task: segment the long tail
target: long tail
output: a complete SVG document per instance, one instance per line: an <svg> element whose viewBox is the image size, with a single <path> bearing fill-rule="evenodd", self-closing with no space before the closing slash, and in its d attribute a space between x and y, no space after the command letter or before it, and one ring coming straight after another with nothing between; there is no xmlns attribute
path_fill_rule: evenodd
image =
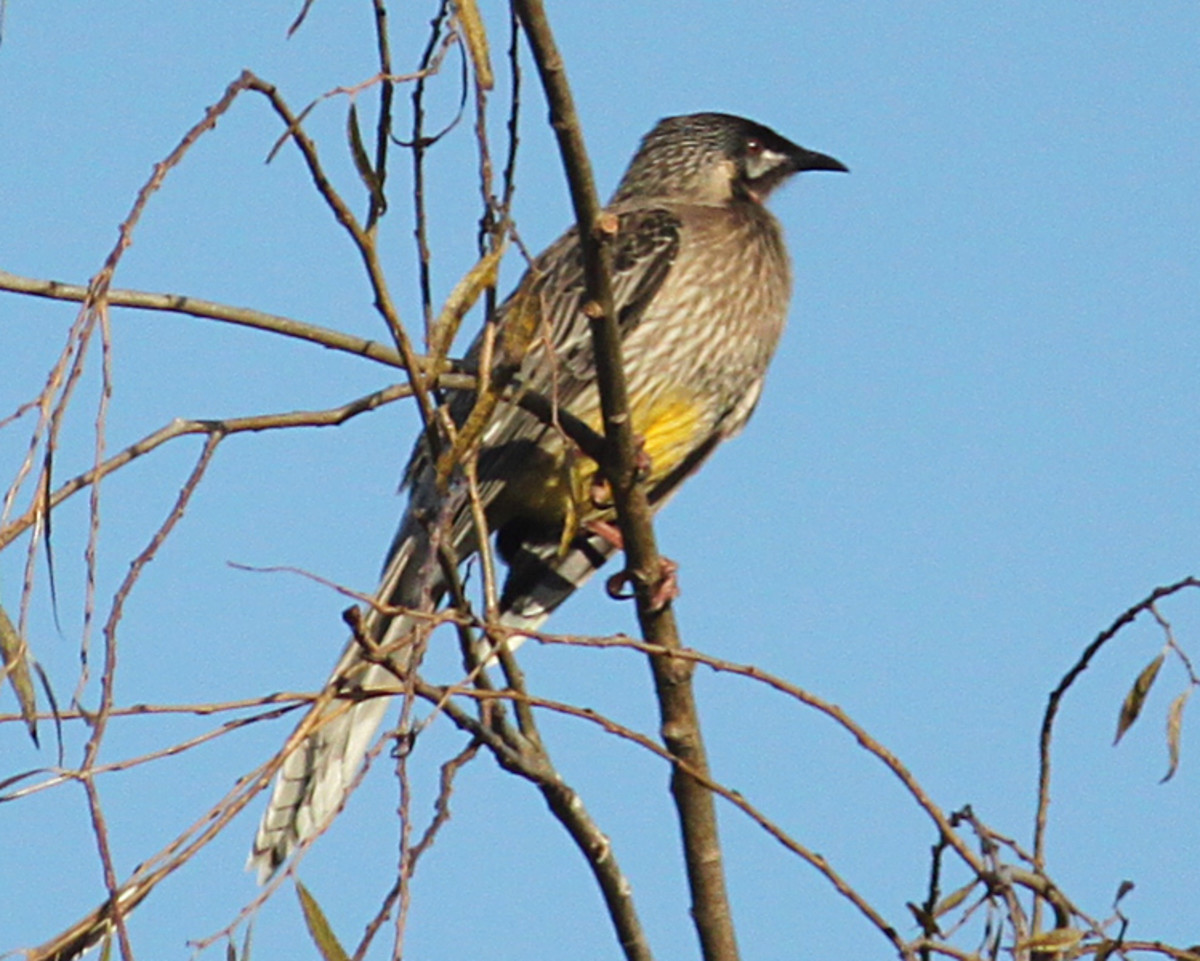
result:
<svg viewBox="0 0 1200 961"><path fill-rule="evenodd" d="M361 767L391 699L380 695L356 701L340 699L317 711L313 732L284 759L246 865L254 868L263 884L301 843L325 829L338 812ZM584 534L563 554L557 544L525 544L513 560L502 606L501 625L516 631L533 631L611 555L613 546L593 535ZM397 539L378 596L392 605L415 609L438 600L444 585L430 557L429 539L421 524L406 518ZM396 675L389 669L364 659L360 645L352 641L341 657L330 683L343 691L366 692L397 687ZM403 651L403 640L418 633L422 621L408 616L389 617L374 609L364 616L364 629L376 643Z"/></svg>
<svg viewBox="0 0 1200 961"><path fill-rule="evenodd" d="M363 762L389 704L389 697L377 696L354 701L339 699L313 710L304 722L313 726L312 732L284 759L258 830L246 866L256 868L260 884L269 878L299 844L323 830L337 813ZM442 579L430 561L429 539L426 530L409 515L401 525L377 597L384 604L415 609L436 603L442 589ZM343 692L367 692L396 688L396 675L389 668L367 661L358 642L350 640L328 683ZM398 651L393 660L400 669L405 668L404 640L417 634L422 622L411 616L389 616L372 607L363 617L363 630L372 641Z"/></svg>

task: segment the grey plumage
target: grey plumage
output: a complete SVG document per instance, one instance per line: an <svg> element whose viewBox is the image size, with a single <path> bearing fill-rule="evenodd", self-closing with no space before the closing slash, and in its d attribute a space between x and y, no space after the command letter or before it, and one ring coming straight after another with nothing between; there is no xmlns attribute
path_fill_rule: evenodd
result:
<svg viewBox="0 0 1200 961"><path fill-rule="evenodd" d="M779 225L762 203L776 187L800 170L846 170L836 159L799 147L760 124L726 114L707 113L664 119L646 136L606 210L617 222L613 254L613 285L634 423L650 461L650 502L659 507L722 441L741 430L757 404L766 370L784 326L790 290L790 268ZM594 499L596 465L574 451L561 433L511 404L496 409L479 442L478 478L487 521L509 570L500 601L502 626L531 632L616 550L597 524L612 514ZM500 311L498 363L523 387L542 394L596 428L600 422L589 326L580 308L585 290L577 235L572 229L541 254ZM385 712L388 699L380 697L325 708L319 726L286 758L249 858L265 879L300 842L318 832L338 810ZM470 511L438 494L433 461L419 442L405 477L410 499L376 596L387 603L416 610L436 604L445 588L434 555L436 521L449 509L445 541L461 561L478 548ZM392 649L400 673L414 660L404 642L420 636L421 618L406 615L390 617L368 609L363 624L369 638ZM337 667L333 683L342 691L396 688L395 674L362 658L358 645L350 644ZM541 329L506 346L504 332L528 316L528 304L535 302ZM472 408L473 394L451 396L450 411L460 424ZM468 357L478 363L482 349L478 340Z"/></svg>

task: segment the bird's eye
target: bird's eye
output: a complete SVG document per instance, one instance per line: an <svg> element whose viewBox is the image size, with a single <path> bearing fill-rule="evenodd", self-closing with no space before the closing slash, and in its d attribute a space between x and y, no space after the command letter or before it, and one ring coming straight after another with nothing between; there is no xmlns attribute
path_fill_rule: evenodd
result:
<svg viewBox="0 0 1200 961"><path fill-rule="evenodd" d="M762 153L764 149L763 143L758 138L748 138L745 144L745 150L748 156L756 156Z"/></svg>

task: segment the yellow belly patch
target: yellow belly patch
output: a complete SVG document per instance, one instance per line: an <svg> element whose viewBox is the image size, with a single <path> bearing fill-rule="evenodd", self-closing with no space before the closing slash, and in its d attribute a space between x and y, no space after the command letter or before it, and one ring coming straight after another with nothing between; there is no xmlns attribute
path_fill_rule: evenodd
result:
<svg viewBox="0 0 1200 961"><path fill-rule="evenodd" d="M664 478L677 468L690 453L705 440L710 426L699 405L691 398L666 396L648 405L634 404L632 412L635 433L642 439L645 452L650 461L650 481L654 483Z"/></svg>
<svg viewBox="0 0 1200 961"><path fill-rule="evenodd" d="M500 499L501 512L510 516L523 516L551 526L563 525L563 545L569 543L583 522L612 516L611 506L594 461L558 440L551 449L538 452L523 468L518 476L511 477ZM706 439L710 426L701 406L695 399L677 394L658 396L651 401L635 401L632 406L633 425L650 462L649 482L653 485L668 476ZM599 432L602 420L598 409L580 414L580 418Z"/></svg>

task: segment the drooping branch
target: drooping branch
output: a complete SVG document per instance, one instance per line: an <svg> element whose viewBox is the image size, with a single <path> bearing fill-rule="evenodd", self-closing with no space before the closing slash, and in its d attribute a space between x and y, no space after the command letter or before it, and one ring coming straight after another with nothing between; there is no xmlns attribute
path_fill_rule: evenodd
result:
<svg viewBox="0 0 1200 961"><path fill-rule="evenodd" d="M1097 653L1124 628L1130 624L1143 612L1152 611L1156 602L1181 590L1200 587L1200 578L1188 577L1175 583L1157 588L1145 598L1125 611L1090 643L1049 696L1039 736L1039 768L1038 805L1035 821L1033 857L1038 868L1045 866L1045 837L1050 799L1051 749L1054 723L1063 698L1076 679L1086 670Z"/></svg>

